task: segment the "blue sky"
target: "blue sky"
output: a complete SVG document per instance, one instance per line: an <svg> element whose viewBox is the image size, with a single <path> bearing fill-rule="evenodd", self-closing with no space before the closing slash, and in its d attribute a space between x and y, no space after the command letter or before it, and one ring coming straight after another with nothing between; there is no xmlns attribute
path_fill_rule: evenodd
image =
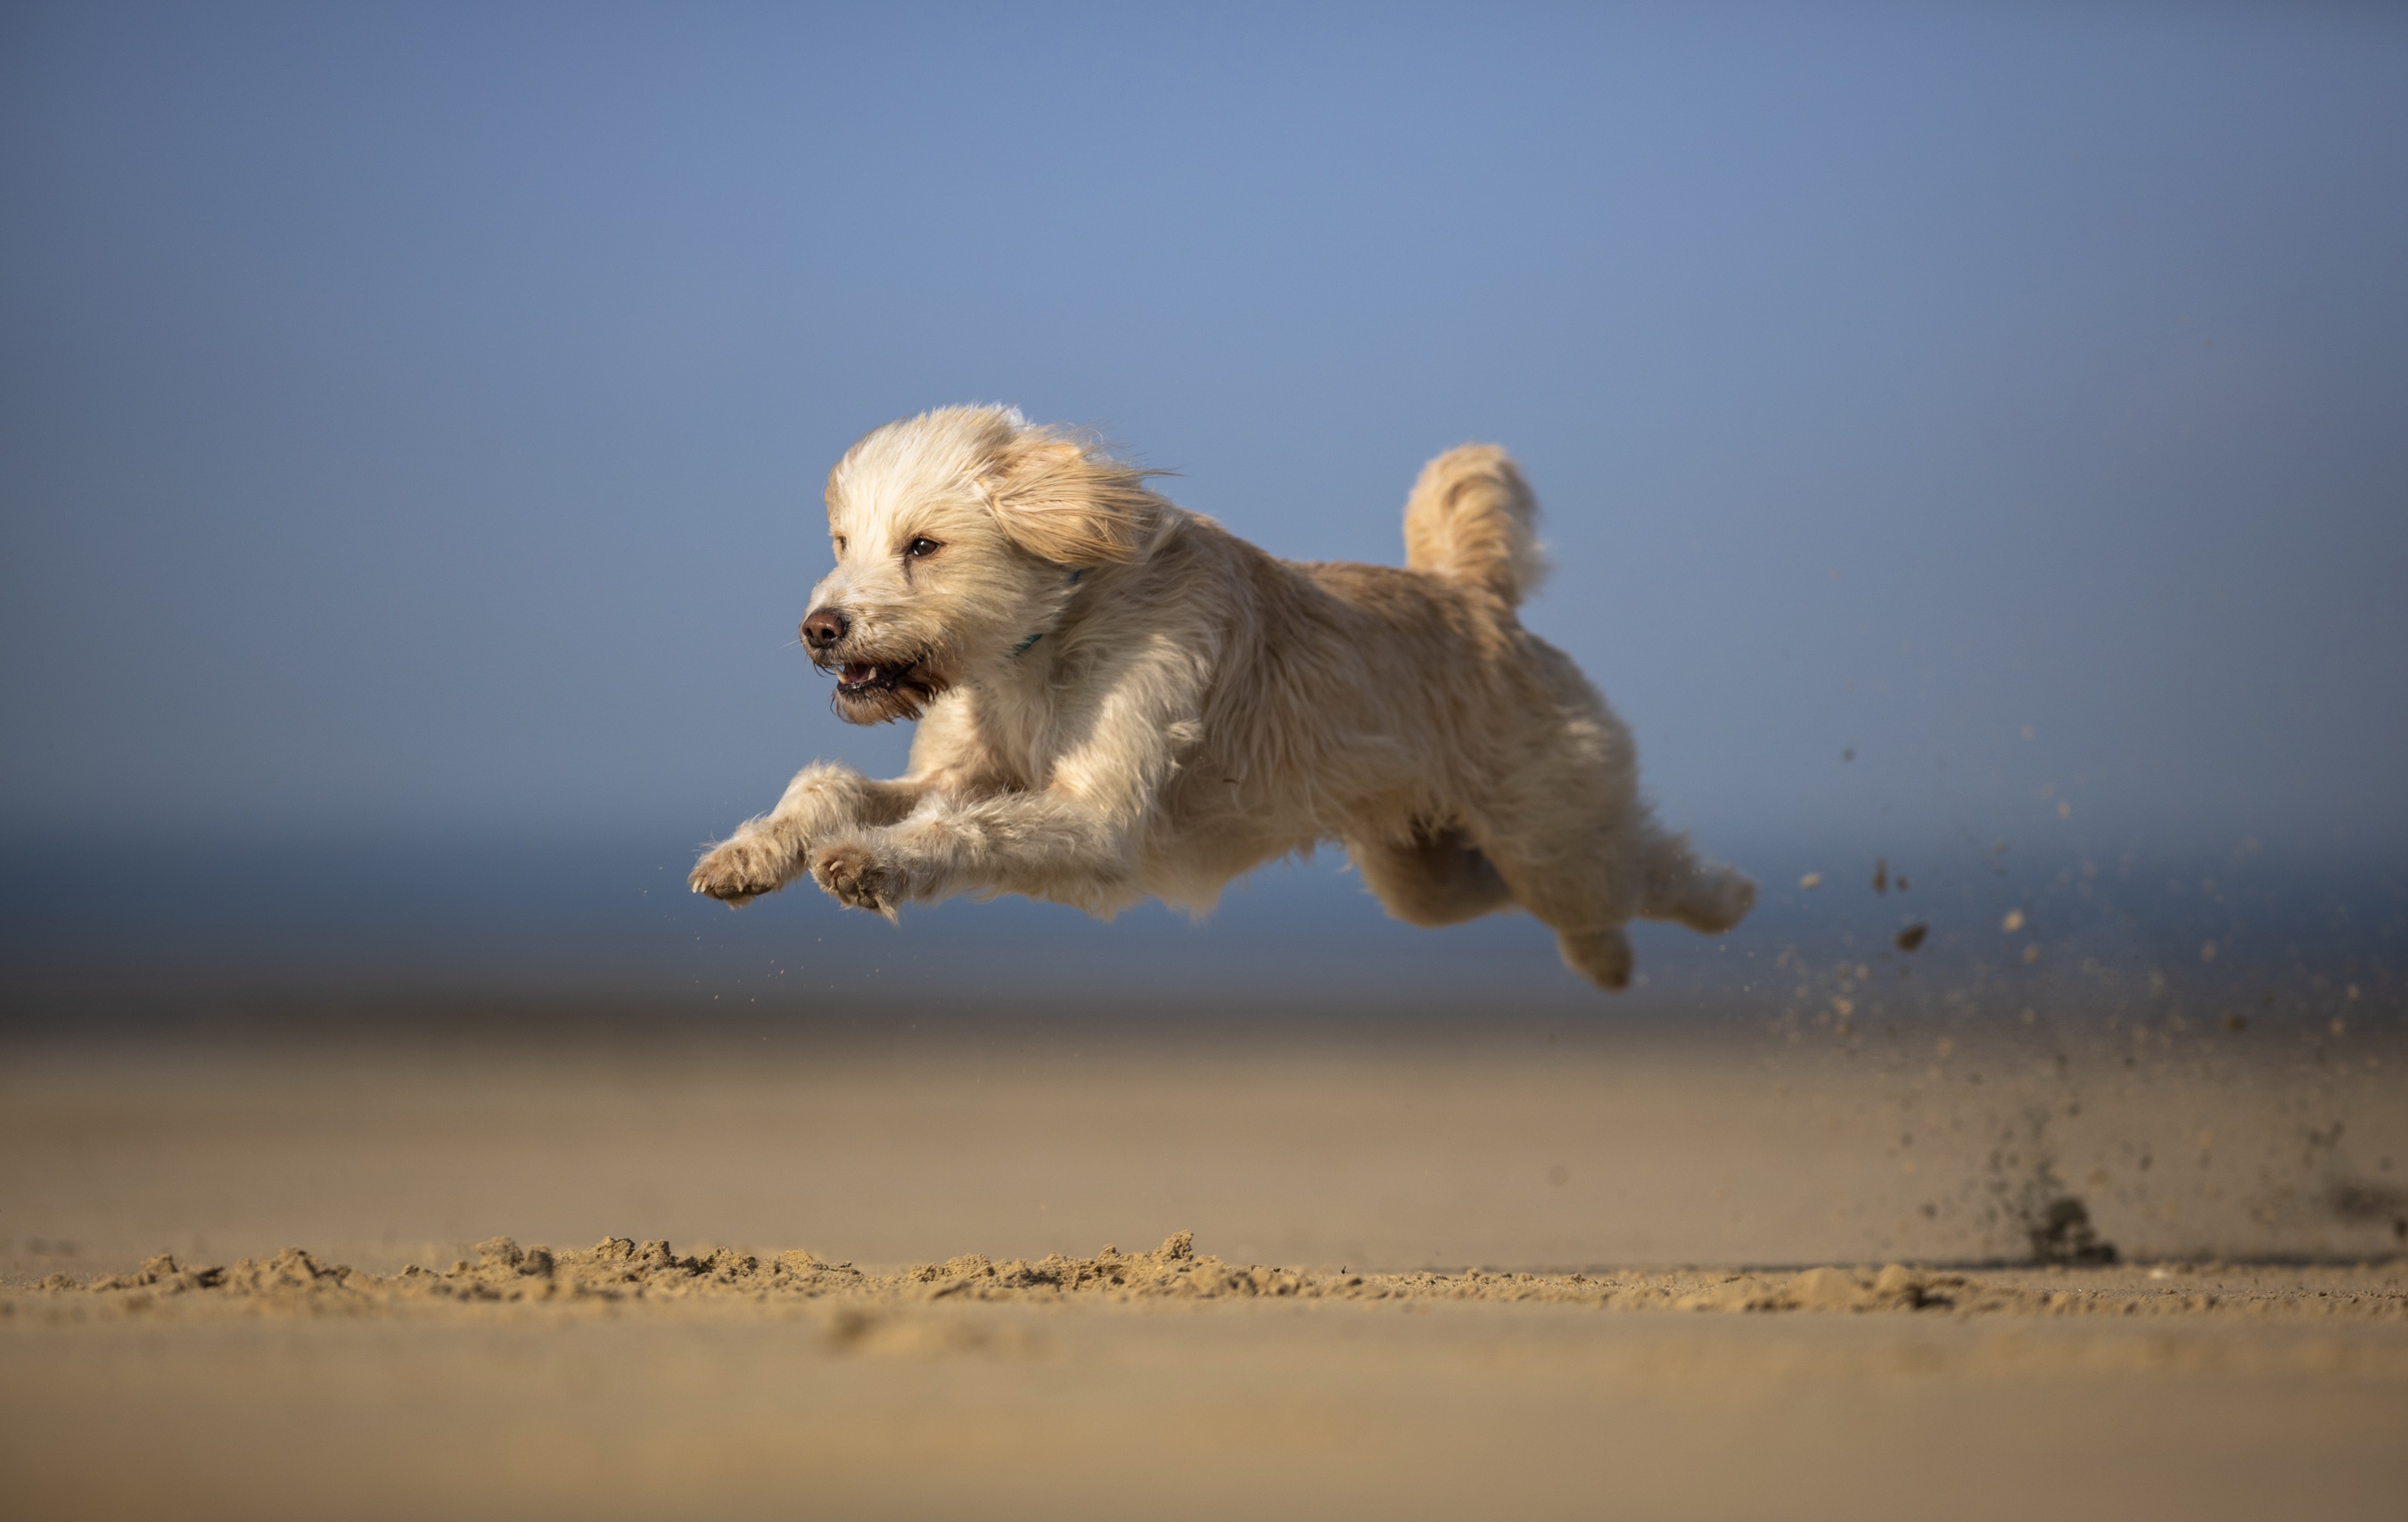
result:
<svg viewBox="0 0 2408 1522"><path fill-rule="evenodd" d="M1397 560L1401 495L1424 457L1469 437L1513 448L1542 495L1558 573L1528 620L1576 656L1634 725L1664 811L1728 854L1879 838L2228 850L2239 839L2382 856L2408 842L2408 14L2378 6L1265 8L33 7L0 21L0 828L20 837L703 839L766 803L814 754L896 767L906 735L841 726L791 638L825 556L817 490L845 443L890 416L971 398L1098 426L1177 476L1171 494L1282 554Z"/></svg>

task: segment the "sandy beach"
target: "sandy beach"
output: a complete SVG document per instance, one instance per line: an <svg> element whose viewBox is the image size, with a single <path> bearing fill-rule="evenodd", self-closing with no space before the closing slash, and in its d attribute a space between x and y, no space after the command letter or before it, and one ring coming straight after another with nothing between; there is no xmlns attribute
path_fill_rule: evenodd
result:
<svg viewBox="0 0 2408 1522"><path fill-rule="evenodd" d="M2180 1514L2391 1515L2408 1491L2408 1287L2389 1182L2408 1145L2389 1046L2315 1029L2071 1040L2022 1026L1803 1039L1771 1025L1329 1025L907 1020L867 1034L793 1022L538 1022L408 1012L326 1027L18 1037L0 1107L7 1469L45 1515L637 1515L667 1510L860 1515L1270 1512L1431 1516L1505 1507L1526 1515Z"/></svg>

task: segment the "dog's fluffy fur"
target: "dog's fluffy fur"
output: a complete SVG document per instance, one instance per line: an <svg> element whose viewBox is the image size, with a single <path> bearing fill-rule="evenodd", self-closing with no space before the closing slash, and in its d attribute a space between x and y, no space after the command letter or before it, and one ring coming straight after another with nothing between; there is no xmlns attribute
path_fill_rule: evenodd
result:
<svg viewBox="0 0 2408 1522"><path fill-rule="evenodd" d="M1148 490L1145 474L1063 430L1029 424L1009 409L939 409L870 432L835 466L825 492L838 567L815 589L805 645L838 679L836 706L848 721L920 720L907 774L886 782L826 762L801 770L777 804L705 854L690 877L694 890L738 904L808 873L844 904L882 912L961 893L1025 893L1107 917L1146 897L1201 911L1234 878L1265 862L1338 840L1392 915L1419 926L1443 926L1518 905L1555 930L1566 963L1607 989L1627 984L1633 958L1622 926L1635 915L1676 921L1709 934L1730 928L1753 905L1753 882L1698 859L1641 800L1631 735L1568 658L1522 628L1514 610L1542 573L1532 495L1504 451L1467 444L1428 463L1405 507L1406 567L1282 562Z"/></svg>

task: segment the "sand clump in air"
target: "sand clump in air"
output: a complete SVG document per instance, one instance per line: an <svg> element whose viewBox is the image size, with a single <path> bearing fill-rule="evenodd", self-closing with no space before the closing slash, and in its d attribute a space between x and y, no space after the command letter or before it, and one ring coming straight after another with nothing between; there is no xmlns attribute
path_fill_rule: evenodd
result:
<svg viewBox="0 0 2408 1522"><path fill-rule="evenodd" d="M838 1341L858 1331L876 1310L943 1302L1520 1302L1607 1310L1728 1313L1906 1313L2152 1315L2228 1313L2408 1318L2408 1263L2319 1267L2206 1264L1943 1271L1893 1263L1877 1270L1827 1266L1794 1271L1698 1271L1541 1273L1485 1270L1358 1272L1233 1264L1198 1252L1183 1231L1153 1251L996 1261L977 1254L878 1272L797 1250L764 1256L725 1248L681 1256L666 1242L609 1238L586 1251L558 1251L494 1238L442 1272L412 1266L390 1276L363 1272L290 1247L272 1258L202 1268L159 1255L136 1271L77 1282L62 1274L0 1297L0 1315L78 1319L86 1314L225 1311L250 1315L447 1314L484 1308L530 1307L609 1313L686 1304L825 1311Z"/></svg>

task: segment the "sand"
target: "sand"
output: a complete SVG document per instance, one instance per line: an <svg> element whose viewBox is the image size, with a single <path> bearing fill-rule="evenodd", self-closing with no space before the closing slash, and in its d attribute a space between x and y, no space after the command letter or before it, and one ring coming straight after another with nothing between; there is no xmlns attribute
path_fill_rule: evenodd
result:
<svg viewBox="0 0 2408 1522"><path fill-rule="evenodd" d="M785 1025L579 1028L414 1020L345 1029L19 1038L0 1063L0 1469L29 1515L307 1516L775 1515L2400 1515L2408 1486L2408 1289L2390 1183L2408 1139L2389 1047L2320 1039L2084 1044L2016 1027L1814 1045L1776 1028L1512 1026L1297 1031L942 1023L865 1035Z"/></svg>
<svg viewBox="0 0 2408 1522"><path fill-rule="evenodd" d="M667 1242L610 1238L580 1252L492 1239L439 1272L412 1265L391 1276L364 1272L296 1248L227 1266L181 1263L163 1253L134 1271L79 1282L62 1272L0 1300L0 1314L29 1323L67 1327L108 1316L445 1317L499 1306L610 1316L683 1302L770 1314L818 1314L840 1345L924 1306L941 1304L1349 1302L1401 1308L1471 1301L1632 1312L1922 1314L2196 1318L2212 1314L2269 1319L2408 1324L2408 1264L2401 1260L2348 1266L2191 1265L2071 1270L2065 1265L1971 1273L1890 1264L1870 1271L1825 1265L1795 1272L1707 1271L1544 1273L1502 1270L1363 1272L1233 1264L1197 1250L1192 1233L1180 1232L1154 1250L997 1261L977 1253L883 1272L827 1261L812 1252L679 1254Z"/></svg>

